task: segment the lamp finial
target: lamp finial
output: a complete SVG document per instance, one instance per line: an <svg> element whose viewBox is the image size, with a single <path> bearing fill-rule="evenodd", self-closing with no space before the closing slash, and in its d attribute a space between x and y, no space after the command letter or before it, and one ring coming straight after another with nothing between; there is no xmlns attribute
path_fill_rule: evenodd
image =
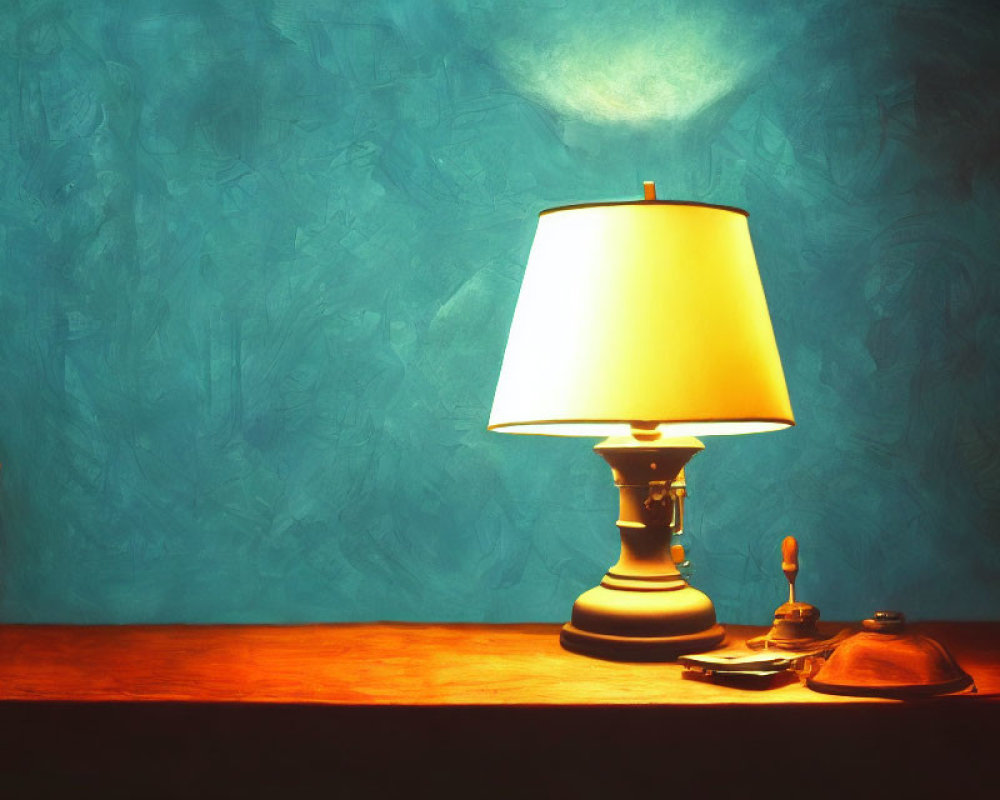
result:
<svg viewBox="0 0 1000 800"><path fill-rule="evenodd" d="M652 201L656 200L656 196L655 181L643 181L644 195L644 201Z"/></svg>

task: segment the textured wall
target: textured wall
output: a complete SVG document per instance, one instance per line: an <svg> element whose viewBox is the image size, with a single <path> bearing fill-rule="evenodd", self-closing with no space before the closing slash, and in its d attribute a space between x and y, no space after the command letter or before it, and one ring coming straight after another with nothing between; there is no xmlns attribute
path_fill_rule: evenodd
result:
<svg viewBox="0 0 1000 800"><path fill-rule="evenodd" d="M1000 617L1000 374L1000 16L984 3L679 3L246 0L0 1L0 619L12 621L558 620L614 559L616 498L606 467L586 441L504 436L483 429L537 211L567 202L638 197L642 179L656 179L660 195L747 207L799 427L779 434L712 439L690 467L689 540L697 584L713 595L723 621L764 622L782 598L779 539L794 532L803 546L802 594L831 618L856 619L883 605L919 617Z"/></svg>

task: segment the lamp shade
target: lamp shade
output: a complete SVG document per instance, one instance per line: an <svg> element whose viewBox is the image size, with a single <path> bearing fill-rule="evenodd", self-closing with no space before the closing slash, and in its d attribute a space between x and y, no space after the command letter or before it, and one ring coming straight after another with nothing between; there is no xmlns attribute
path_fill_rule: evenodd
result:
<svg viewBox="0 0 1000 800"><path fill-rule="evenodd" d="M667 436L743 433L780 429L795 424L744 211L728 207L655 201L568 206L542 211L515 310L488 427L505 432L595 436L627 435L632 427L655 428Z"/></svg>

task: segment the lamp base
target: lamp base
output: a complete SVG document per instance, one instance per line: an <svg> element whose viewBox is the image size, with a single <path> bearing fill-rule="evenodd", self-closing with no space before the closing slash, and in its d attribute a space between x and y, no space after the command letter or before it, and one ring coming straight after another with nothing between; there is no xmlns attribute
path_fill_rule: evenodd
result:
<svg viewBox="0 0 1000 800"><path fill-rule="evenodd" d="M707 631L685 636L657 637L630 637L595 634L580 630L566 622L560 634L560 643L567 650L584 655L611 660L635 662L657 662L674 660L681 655L702 652L716 648L725 638L725 630L717 624Z"/></svg>
<svg viewBox="0 0 1000 800"><path fill-rule="evenodd" d="M563 647L574 652L615 660L640 661L667 661L684 654L705 651L720 645L726 633L716 621L714 606L706 595L688 585L679 573L669 551L672 532L680 524L676 499L669 489L689 459L704 447L696 438L662 440L651 437L645 440L629 437L604 441L594 449L610 464L620 497L621 557L607 573L600 585L583 593L574 604L571 622L563 627L560 638Z"/></svg>
<svg viewBox="0 0 1000 800"><path fill-rule="evenodd" d="M687 633L675 633L664 636L638 636L626 634L601 633L576 627L572 622L567 622L559 634L559 643L565 648L575 653L618 661L669 661L688 653L699 653L718 647L726 636L726 630L715 622L713 609L713 621L706 629ZM689 590L701 596L711 605L711 601L700 592L688 586ZM684 627L684 620L673 620L673 627ZM669 622L663 627L671 627Z"/></svg>

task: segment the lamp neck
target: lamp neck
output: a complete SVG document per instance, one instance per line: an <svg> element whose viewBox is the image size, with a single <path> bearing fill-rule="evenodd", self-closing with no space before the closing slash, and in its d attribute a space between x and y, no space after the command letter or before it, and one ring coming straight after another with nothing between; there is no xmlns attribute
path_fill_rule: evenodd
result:
<svg viewBox="0 0 1000 800"><path fill-rule="evenodd" d="M699 440L692 437L669 439L658 436L651 438L625 437L611 437L596 445L594 449L611 467L616 486L646 486L653 482L673 481L692 457L705 448Z"/></svg>
<svg viewBox="0 0 1000 800"><path fill-rule="evenodd" d="M619 489L620 508L618 522L622 546L619 561L609 571L602 582L605 587L639 591L659 591L682 588L686 585L679 573L670 554L671 535L680 524L679 502L673 487L685 465L693 455L704 447L697 439L669 440L642 442L632 437L608 439L595 447L595 451L605 459L611 467L615 484Z"/></svg>

